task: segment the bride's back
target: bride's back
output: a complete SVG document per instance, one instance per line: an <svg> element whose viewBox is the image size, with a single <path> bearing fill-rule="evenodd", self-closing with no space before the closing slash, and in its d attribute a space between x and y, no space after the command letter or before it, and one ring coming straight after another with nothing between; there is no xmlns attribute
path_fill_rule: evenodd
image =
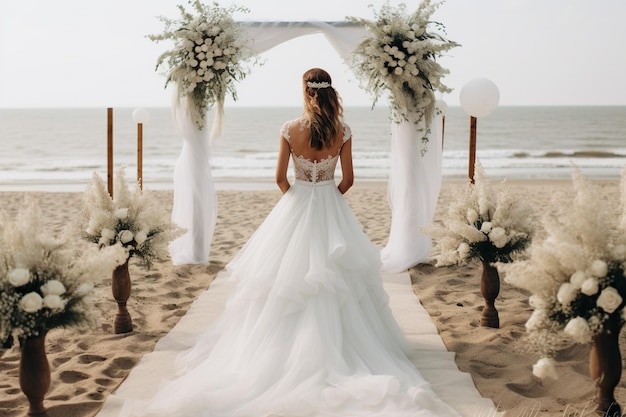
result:
<svg viewBox="0 0 626 417"><path fill-rule="evenodd" d="M292 124L289 128L289 132L290 144L292 151L296 157L302 157L313 162L318 162L338 155L343 143L343 137L344 133L343 129L339 129L340 134L339 134L331 141L331 146L320 149L319 150L310 145L310 140L311 134L310 129L306 127L304 123L301 120Z"/></svg>

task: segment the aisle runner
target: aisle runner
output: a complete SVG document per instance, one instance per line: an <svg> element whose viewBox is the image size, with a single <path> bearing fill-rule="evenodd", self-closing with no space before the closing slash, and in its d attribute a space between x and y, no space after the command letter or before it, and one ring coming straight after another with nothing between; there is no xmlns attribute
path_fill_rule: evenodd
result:
<svg viewBox="0 0 626 417"><path fill-rule="evenodd" d="M481 397L474 385L470 375L459 371L454 360L454 353L448 352L428 314L415 296L411 284L409 274L405 272L400 274L383 274L384 287L390 298L390 305L394 315L409 341L412 348L410 358L438 395L465 417L483 417L495 415L495 408L491 400ZM176 353L193 344L197 329L206 327L206 322L215 320L222 311L234 284L219 275L207 291L202 293L175 327L157 343L154 351L144 356L114 393L110 395L96 417L117 417L124 398L150 398L157 389L162 380L172 376Z"/></svg>

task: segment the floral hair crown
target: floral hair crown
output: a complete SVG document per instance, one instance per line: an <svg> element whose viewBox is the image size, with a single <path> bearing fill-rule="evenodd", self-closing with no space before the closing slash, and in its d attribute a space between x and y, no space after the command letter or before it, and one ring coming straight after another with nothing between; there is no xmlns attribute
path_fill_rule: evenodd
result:
<svg viewBox="0 0 626 417"><path fill-rule="evenodd" d="M330 87L331 84L328 82L319 82L307 81L307 86L311 88L317 89L321 89Z"/></svg>

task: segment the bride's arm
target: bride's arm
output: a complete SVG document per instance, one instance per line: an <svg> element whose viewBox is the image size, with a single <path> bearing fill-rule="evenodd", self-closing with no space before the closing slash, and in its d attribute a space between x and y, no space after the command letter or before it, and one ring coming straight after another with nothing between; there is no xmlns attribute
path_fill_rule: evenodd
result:
<svg viewBox="0 0 626 417"><path fill-rule="evenodd" d="M283 194L286 193L290 186L287 176L287 172L289 163L290 151L288 142L281 135L280 140L278 157L275 176L276 183Z"/></svg>
<svg viewBox="0 0 626 417"><path fill-rule="evenodd" d="M351 147L352 140L348 139L342 146L340 153L340 158L342 173L342 179L338 186L339 191L343 194L349 190L353 184L354 179L353 166Z"/></svg>

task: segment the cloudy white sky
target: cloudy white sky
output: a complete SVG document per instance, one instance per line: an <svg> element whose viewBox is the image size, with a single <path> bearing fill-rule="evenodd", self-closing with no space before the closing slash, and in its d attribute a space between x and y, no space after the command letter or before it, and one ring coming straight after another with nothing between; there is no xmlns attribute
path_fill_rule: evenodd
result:
<svg viewBox="0 0 626 417"><path fill-rule="evenodd" d="M502 105L626 105L626 54L623 47L626 42L626 0L447 0L432 17L445 24L449 38L462 44L441 61L452 73L444 80L455 91L442 97L450 105L458 105L459 92L465 83L477 77L489 78L499 87ZM0 107L104 107L169 106L170 93L163 88L164 78L154 71L156 57L167 48L167 44L150 42L144 35L161 32L162 27L156 16L178 17L176 6L182 0L2 0L0 7ZM265 64L238 86L239 101L228 105L300 105L300 75L309 67L318 66L330 71L346 105L370 105L370 97L359 88L350 71L322 35L312 35L287 42L262 55ZM345 16L372 17L371 3L377 10L385 1L329 0L305 1L287 0L241 0L234 3L251 9L248 14L237 16L238 20L321 20L330 21L343 20ZM222 0L219 4L230 5L231 1Z"/></svg>

